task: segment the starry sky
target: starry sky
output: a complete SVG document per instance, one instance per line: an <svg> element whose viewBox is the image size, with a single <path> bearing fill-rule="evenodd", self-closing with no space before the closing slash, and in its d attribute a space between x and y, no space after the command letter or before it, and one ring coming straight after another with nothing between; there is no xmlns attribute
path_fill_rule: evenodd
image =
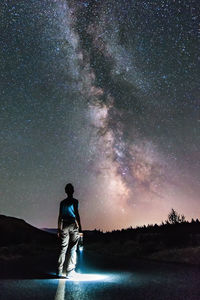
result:
<svg viewBox="0 0 200 300"><path fill-rule="evenodd" d="M0 194L1 214L19 217L38 227L56 227L60 201L65 197L64 188L67 182L73 183L75 190L74 198L79 199L79 208L83 229L95 229L110 230L156 223L166 219L172 207L185 215L187 220L200 217L200 104L199 65L200 61L199 48L200 29L198 5L198 0L86 0L48 0L10 1L2 0L0 4L0 146Z"/></svg>

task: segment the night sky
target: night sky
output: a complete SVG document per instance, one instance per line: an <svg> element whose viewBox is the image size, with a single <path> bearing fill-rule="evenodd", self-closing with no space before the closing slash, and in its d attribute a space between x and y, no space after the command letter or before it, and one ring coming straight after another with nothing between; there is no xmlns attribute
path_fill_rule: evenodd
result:
<svg viewBox="0 0 200 300"><path fill-rule="evenodd" d="M60 201L65 197L64 188L66 183L71 182L75 188L74 198L79 199L79 208L83 229L98 229L109 230L164 221L172 207L188 219L200 217L200 93L199 77L200 50L199 0L92 0L88 1L36 0L2 0L0 4L0 144L0 202L1 206L0 213L21 218L38 227L56 227Z"/></svg>

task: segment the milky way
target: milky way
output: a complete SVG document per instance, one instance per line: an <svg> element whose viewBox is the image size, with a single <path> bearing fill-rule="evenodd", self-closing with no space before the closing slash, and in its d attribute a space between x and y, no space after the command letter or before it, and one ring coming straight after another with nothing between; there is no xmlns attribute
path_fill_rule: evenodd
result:
<svg viewBox="0 0 200 300"><path fill-rule="evenodd" d="M39 227L51 227L56 225L59 201L64 197L64 184L71 181L75 187L75 195L80 201L80 212L84 229L99 228L105 230L160 222L166 218L172 206L189 219L199 217L200 209L199 199L200 189L200 159L199 68L199 38L198 1L194 0L186 1L107 1L43 1L14 1L1 3L0 75L1 91L1 139L1 213L20 217Z"/></svg>

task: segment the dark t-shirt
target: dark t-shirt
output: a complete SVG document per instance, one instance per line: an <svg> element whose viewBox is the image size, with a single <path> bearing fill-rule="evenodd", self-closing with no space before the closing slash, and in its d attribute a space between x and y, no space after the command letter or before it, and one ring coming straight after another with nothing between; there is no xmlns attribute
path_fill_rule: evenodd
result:
<svg viewBox="0 0 200 300"><path fill-rule="evenodd" d="M78 208L78 200L73 198L71 199L70 199L67 198L62 201L61 200L60 207L60 215L61 219L68 221L68 220L72 220L76 218L75 212L75 208L79 209Z"/></svg>

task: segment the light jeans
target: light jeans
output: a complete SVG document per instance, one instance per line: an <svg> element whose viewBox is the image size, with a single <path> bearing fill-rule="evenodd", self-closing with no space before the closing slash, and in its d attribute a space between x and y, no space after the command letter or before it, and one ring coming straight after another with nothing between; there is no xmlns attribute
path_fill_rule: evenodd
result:
<svg viewBox="0 0 200 300"><path fill-rule="evenodd" d="M66 263L66 272L68 272L74 269L75 269L76 265L77 257L76 251L79 238L79 234L78 227L76 223L71 223L73 224L64 224L63 228L60 234L60 254L58 260L58 271L62 273L63 269L64 263ZM67 251L67 256L66 254Z"/></svg>

